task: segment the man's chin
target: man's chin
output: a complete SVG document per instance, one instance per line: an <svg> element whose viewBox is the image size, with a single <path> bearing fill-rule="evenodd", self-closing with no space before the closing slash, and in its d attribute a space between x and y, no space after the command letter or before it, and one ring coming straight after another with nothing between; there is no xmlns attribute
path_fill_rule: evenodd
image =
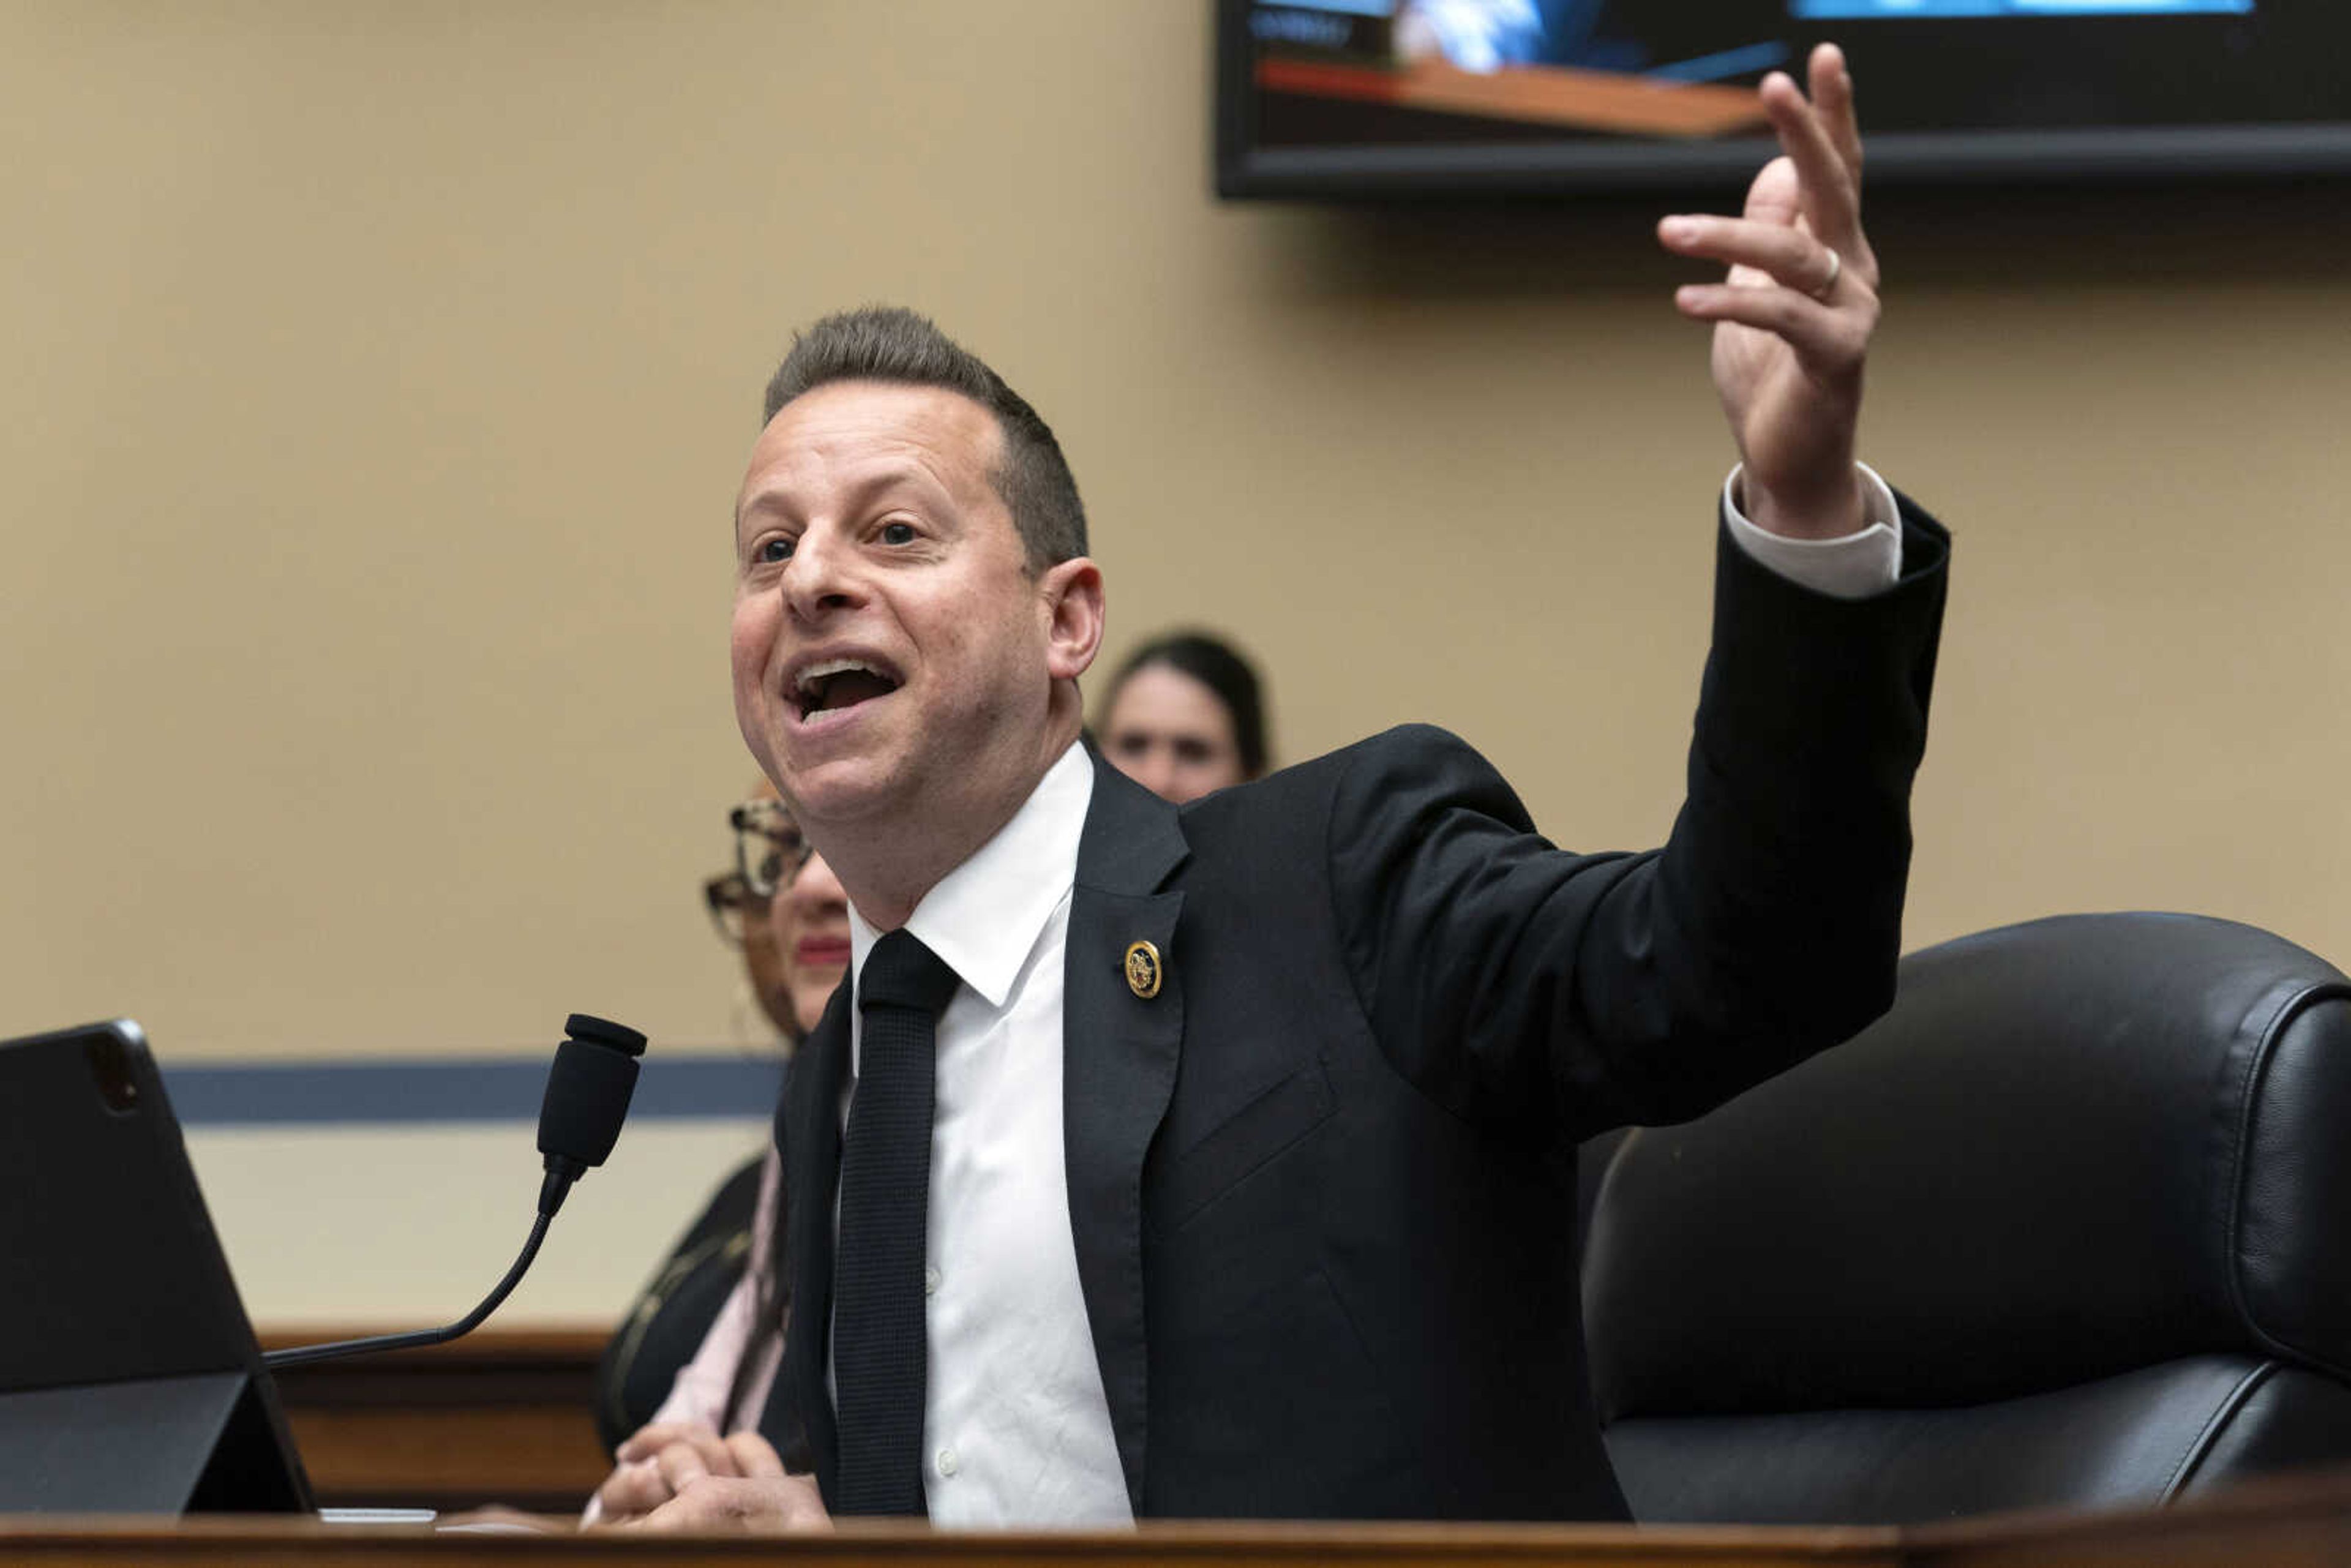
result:
<svg viewBox="0 0 2351 1568"><path fill-rule="evenodd" d="M821 830L828 825L848 825L870 821L897 808L901 792L899 771L872 758L831 758L802 771L785 767L779 786L801 826L821 848Z"/></svg>

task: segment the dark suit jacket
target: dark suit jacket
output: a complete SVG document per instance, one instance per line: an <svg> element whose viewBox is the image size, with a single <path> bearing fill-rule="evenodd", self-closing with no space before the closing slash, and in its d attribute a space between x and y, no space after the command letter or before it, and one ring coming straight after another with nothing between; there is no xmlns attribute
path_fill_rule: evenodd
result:
<svg viewBox="0 0 2351 1568"><path fill-rule="evenodd" d="M1784 581L1720 542L1714 629L1680 818L1662 852L1575 855L1547 844L1501 777L1462 742L1435 728L1405 728L1176 810L1099 764L1069 915L1065 1006L1065 1138L1071 1219L1088 1315L1131 1498L1138 1516L1558 1519L1624 1517L1586 1391L1573 1237L1575 1140L1624 1122L1685 1119L1856 1030L1890 1003L1909 849L1907 789L1923 747L1948 543L1939 528L1906 507L1905 580L1885 596L1841 603ZM768 1432L832 1497L837 1433L825 1383L846 1017L842 996L799 1055L778 1123L794 1202L786 1241L797 1309ZM1164 988L1149 1000L1130 991L1122 958L1141 939L1165 956ZM1530 682L1525 722L1562 724Z"/></svg>

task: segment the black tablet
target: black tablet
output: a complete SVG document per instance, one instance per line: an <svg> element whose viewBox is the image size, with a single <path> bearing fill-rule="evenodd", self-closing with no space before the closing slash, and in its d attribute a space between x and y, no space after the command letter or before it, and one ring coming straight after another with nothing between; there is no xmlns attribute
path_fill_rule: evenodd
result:
<svg viewBox="0 0 2351 1568"><path fill-rule="evenodd" d="M311 1495L142 1032L135 1023L118 1019L0 1043L0 1512L308 1511Z"/></svg>

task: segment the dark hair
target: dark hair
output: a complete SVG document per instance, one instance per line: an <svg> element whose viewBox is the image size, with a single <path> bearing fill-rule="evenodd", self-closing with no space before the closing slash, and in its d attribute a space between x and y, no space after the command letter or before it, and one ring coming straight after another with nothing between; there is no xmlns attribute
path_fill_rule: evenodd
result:
<svg viewBox="0 0 2351 1568"><path fill-rule="evenodd" d="M826 316L799 334L767 386L763 423L800 394L833 382L875 381L951 390L983 406L995 416L1004 440L1004 458L989 478L1015 520L1031 571L1088 553L1084 513L1073 476L1048 423L990 366L947 337L929 319L900 307L868 306Z"/></svg>
<svg viewBox="0 0 2351 1568"><path fill-rule="evenodd" d="M1266 772L1269 758L1259 678L1252 665L1228 643L1202 631L1181 631L1163 634L1144 643L1129 656L1112 679L1101 711L1105 722L1127 680L1144 668L1165 665L1199 682L1217 696L1229 715L1244 774L1252 779Z"/></svg>

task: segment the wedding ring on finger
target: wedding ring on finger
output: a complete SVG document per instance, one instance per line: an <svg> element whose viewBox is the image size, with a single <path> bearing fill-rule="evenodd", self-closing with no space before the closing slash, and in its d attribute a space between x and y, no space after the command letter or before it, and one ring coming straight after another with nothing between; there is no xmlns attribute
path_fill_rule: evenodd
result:
<svg viewBox="0 0 2351 1568"><path fill-rule="evenodd" d="M1810 297L1824 303L1841 280L1843 267L1841 256L1834 247L1823 246L1829 265L1827 276L1820 285L1810 291Z"/></svg>

